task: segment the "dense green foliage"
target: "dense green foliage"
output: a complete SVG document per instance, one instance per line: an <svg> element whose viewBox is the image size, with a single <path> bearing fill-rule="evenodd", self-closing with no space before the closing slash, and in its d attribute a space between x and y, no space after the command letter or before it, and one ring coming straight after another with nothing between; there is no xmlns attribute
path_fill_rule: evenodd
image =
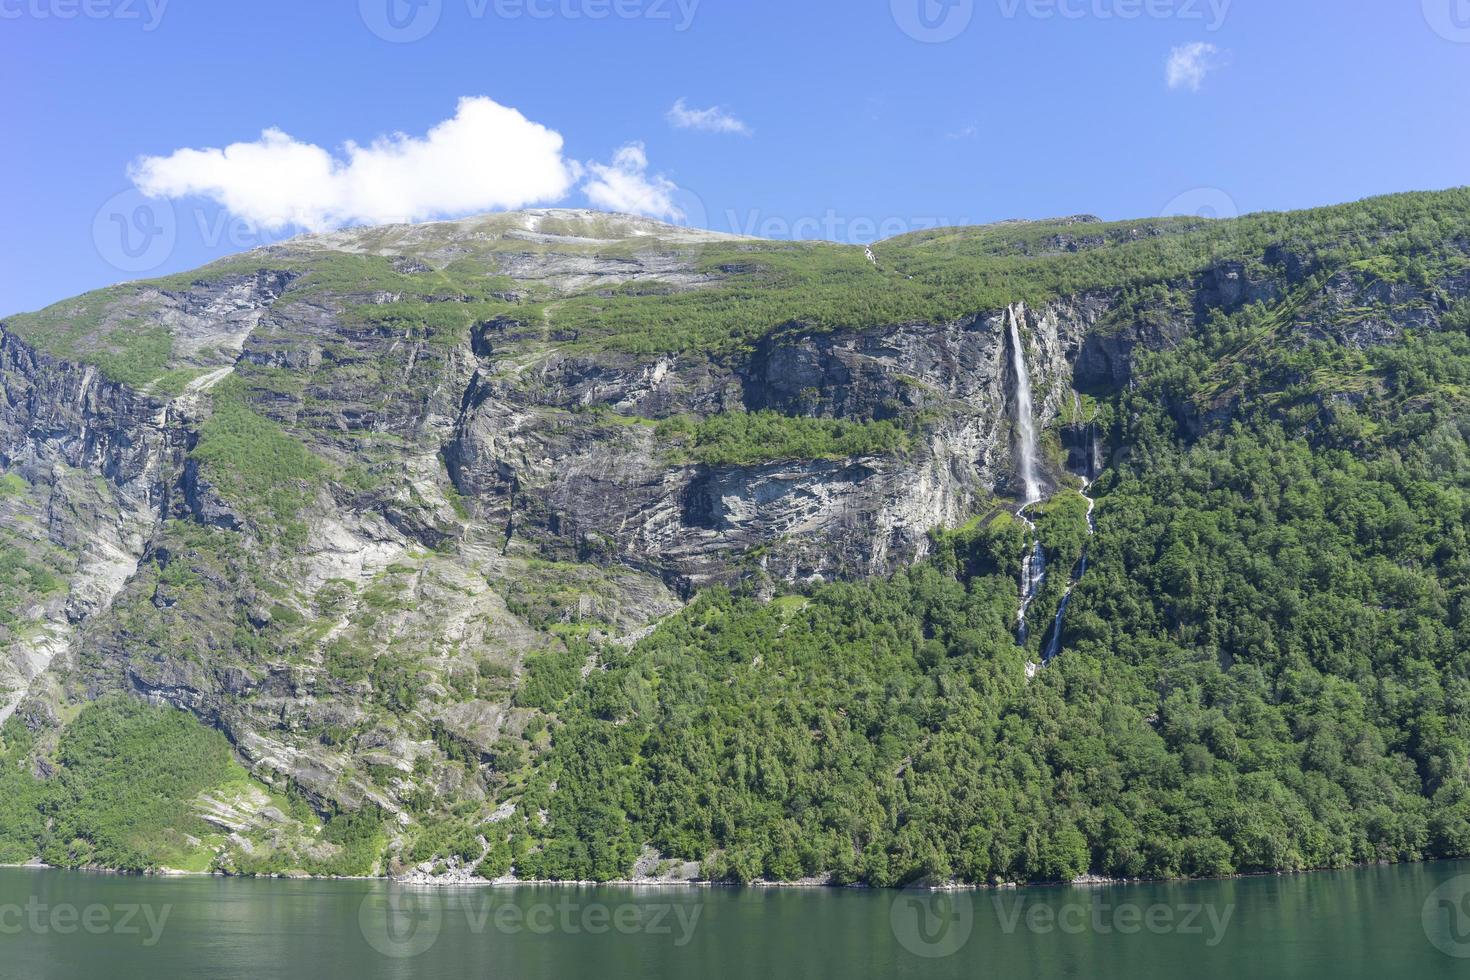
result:
<svg viewBox="0 0 1470 980"><path fill-rule="evenodd" d="M876 244L877 265L868 262L860 249L823 243L761 243L708 245L700 250L701 269L726 277L714 290L665 293L634 287L608 295L580 296L520 314L528 323L544 317L581 343L643 353L691 351L711 352L747 346L786 327L815 330L915 322L944 322L1023 300L1034 305L1056 297L1100 290L1140 296L1226 260L1259 263L1271 247L1285 247L1307 264L1329 260L1343 264L1365 258L1435 254L1463 237L1470 215L1470 189L1437 193L1403 194L1313 211L1256 214L1222 223L1185 218L1086 224L1035 222L920 232Z"/></svg>
<svg viewBox="0 0 1470 980"><path fill-rule="evenodd" d="M180 711L149 707L129 698L113 697L87 706L64 730L55 755L56 773L43 782L24 770L31 738L16 718L6 725L0 757L0 860L23 861L40 854L51 865L69 867L95 865L126 870L186 866L196 849L197 839L212 831L196 813L192 802L201 792L245 776L223 735Z"/></svg>
<svg viewBox="0 0 1470 980"><path fill-rule="evenodd" d="M848 420L785 416L775 411L723 413L697 422L680 417L660 424L656 433L661 442L672 444L685 442L692 456L705 464L745 466L784 460L835 460L856 456L889 454L903 450L910 445L913 434L903 426L891 420L856 422Z"/></svg>
<svg viewBox="0 0 1470 980"><path fill-rule="evenodd" d="M322 875L373 875L386 845L383 814L374 806L321 819L298 793L278 802L288 816L272 836L273 846L234 847L200 815L202 794L223 798L261 793L236 760L227 738L183 711L147 705L117 694L88 705L61 732L59 743L49 750L41 747L18 719L9 720L0 739L0 863L20 863L39 856L50 865L69 868L93 866L132 871L167 869L202 871L220 868L249 875L300 872ZM47 768L44 779L32 771L38 748Z"/></svg>
<svg viewBox="0 0 1470 980"><path fill-rule="evenodd" d="M438 270L377 256L318 252L282 260L296 275L281 303L322 304L340 330L405 340L377 362L358 359L342 337L323 341L323 374L414 390L413 366L456 355L481 327L530 351L730 354L778 331L952 320L1020 301L1107 290L1113 312L1093 329L1179 327L1177 348L1137 358L1128 390L1095 392L1066 411L1101 424L1113 449L1090 536L1084 499L1070 488L1029 510L1053 571L1030 610L1030 641L1016 644L1017 576L1031 532L1003 509L934 536L931 560L888 580L829 585L767 603L738 591L710 590L631 650L615 646L580 611L606 583L593 566L529 562L497 587L510 613L545 636L524 658L478 648L453 672L430 669L443 650L418 649L390 629L413 602L390 585L328 584L306 599L257 579L256 555L229 533L172 521L160 528L160 559L139 574L149 600L112 612L143 676L149 650L173 651L173 607L193 612L254 666L317 653L322 689L361 691L365 715L398 719L429 752L415 758L413 777L379 759L362 772L416 818L391 860L481 859L484 873L568 879L625 877L647 846L733 881L818 875L888 886L923 877L972 881L1199 875L1470 854L1470 304L1464 301L1470 192L1456 191L1220 223L1183 219L1106 224L1057 222L932 231L879 244L872 264L857 249L821 243L678 245L709 282L682 292L649 282L565 296L508 283L479 255ZM136 868L195 859L197 793L241 774L222 739L176 714L109 700L88 708L46 746L13 721L0 744L0 858ZM308 505L329 479L364 495L379 487L370 466L334 467L345 432L322 408L323 378L247 362L215 390L192 460L266 543L300 544ZM591 405L610 425L657 426L656 438L677 460L731 466L908 452L922 421L830 420L741 412L652 422ZM168 340L142 306L115 320L86 298L15 324L28 339L133 384L174 385ZM382 811L328 813L309 844L229 855L231 871L367 874L382 868L389 839ZM42 559L0 537L0 614L62 586ZM1207 309L1199 273L1226 260L1242 264L1237 281L1270 282L1269 303ZM477 698L506 707L502 737L478 741L424 705ZM1061 659L1027 679L1083 549L1091 560L1068 611ZM440 800L431 788L473 781L493 799ZM353 737L335 721L304 734L336 749ZM404 455L385 425L371 463ZM592 534L578 556L617 564ZM319 816L293 795L292 819L311 827ZM516 815L491 825L486 807L510 800ZM1064 444L1055 430L1042 443L1055 470ZM325 640L347 604L362 616ZM33 776L37 758L58 766L51 779ZM236 600L249 589L272 616ZM28 490L6 476L0 498ZM184 276L153 288L189 289Z"/></svg>
<svg viewBox="0 0 1470 980"><path fill-rule="evenodd" d="M13 718L0 730L0 864L16 864L30 861L38 855L47 829L42 807L46 785L33 776L30 769L32 738L20 722Z"/></svg>
<svg viewBox="0 0 1470 980"><path fill-rule="evenodd" d="M1029 653L1013 641L1017 566L1026 534L1006 515L941 537L931 564L887 581L825 586L797 605L710 593L555 706L562 723L529 804L548 810L552 821L517 867L549 878L622 876L646 843L730 879L789 878L830 871L839 878L892 886L918 877L1052 881L1090 872L1119 876L1185 876L1470 855L1470 415L1463 392L1470 355L1462 309L1449 314L1448 328L1351 355L1351 376L1338 344L1262 345L1280 321L1250 307L1140 365L1141 383L1108 406L1119 463L1100 480L1097 537L1087 543L1082 499L1063 493L1036 516L1052 559L1065 568L1088 543L1092 562L1068 613L1063 656L1028 684L1022 667ZM1197 413L1228 390L1236 400L1234 424L1195 435ZM1349 376L1353 400L1321 397ZM1229 370L1252 344L1250 375Z"/></svg>

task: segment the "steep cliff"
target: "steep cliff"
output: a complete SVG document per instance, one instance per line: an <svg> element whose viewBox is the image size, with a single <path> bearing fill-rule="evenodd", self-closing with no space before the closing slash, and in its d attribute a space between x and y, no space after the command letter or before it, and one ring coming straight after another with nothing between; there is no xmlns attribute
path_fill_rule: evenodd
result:
<svg viewBox="0 0 1470 980"><path fill-rule="evenodd" d="M513 805L559 722L542 693L579 684L705 586L724 585L765 597L820 582L891 574L931 554L935 531L990 517L1020 494L1012 454L1015 409L1006 315L1015 313L1035 394L1043 480L1051 492L1099 474L1118 450L1118 424L1096 405L1132 384L1141 361L1244 309L1268 310L1286 349L1325 340L1359 349L1440 324L1449 303L1466 295L1464 269L1398 284L1266 220L1229 234L1190 221L1037 223L929 233L862 248L757 241L589 212L542 211L305 237L167 279L119 286L0 324L0 456L6 616L0 624L0 722L17 710L44 755L72 706L118 690L185 709L226 734L255 779L331 815L380 807L400 833ZM1227 418L1253 391L1223 363L1204 398L1169 409L1199 427ZM227 867L258 867L273 850L256 812L216 854Z"/></svg>

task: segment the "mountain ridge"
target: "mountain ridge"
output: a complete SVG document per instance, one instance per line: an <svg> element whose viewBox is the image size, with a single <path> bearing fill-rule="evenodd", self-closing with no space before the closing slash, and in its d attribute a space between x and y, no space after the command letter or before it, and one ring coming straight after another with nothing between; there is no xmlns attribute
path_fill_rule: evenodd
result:
<svg viewBox="0 0 1470 980"><path fill-rule="evenodd" d="M64 787L75 713L127 733L158 724L113 695L184 710L225 736L246 777L224 765L204 804L149 819L168 843L122 852L101 823L72 840L42 828L30 844L59 864L197 861L231 871L375 872L480 866L544 877L624 877L647 849L737 880L826 874L890 884L921 866L967 880L1128 871L1106 854L1098 816L1051 785L1064 828L981 857L917 792L906 763L966 711L993 720L1051 710L1029 699L1104 661L1118 674L1163 668L1166 655L1135 663L1135 644L1215 657L1223 685L1243 683L1228 665L1265 643L1157 575L1169 547L1142 544L1109 497L1184 523L1150 496L1174 478L1158 461L1205 454L1239 424L1270 445L1299 418L1306 464L1355 444L1363 455L1454 453L1461 395L1455 347L1470 283L1470 193L1461 190L1229 221L1045 222L925 231L874 245L871 263L858 247L668 232L643 219L558 210L338 233L266 247L178 276L114 287L0 323L0 511L5 517L4 758L17 800ZM1098 555L1071 604L1059 666L1036 673L1043 631L1020 646L1010 632L1027 529L1016 521L1011 314L1035 388L1046 503L1035 523L1052 568L1074 567L1087 532L1080 477L1101 479ZM769 748L795 782L682 772L649 720L684 728L715 757L745 738L721 688L779 708ZM1217 828L1194 857L1139 857L1154 873L1293 866L1289 847L1272 863L1236 832ZM857 809L833 813L808 751L786 736L811 729L842 748L845 767L880 761L889 775L840 776ZM1378 737L1425 772L1408 813L1451 784L1429 770L1460 763L1397 737L1394 718ZM879 707L864 678L880 669L912 693L897 714ZM1209 741L1212 765L1243 765L1219 744L1181 730L1167 744L1182 759ZM592 753L615 724L643 741L629 759ZM1032 604L1031 622L1051 622L1068 584L1056 575ZM1415 558L1447 593L1459 588L1453 557ZM995 834L1040 833L1003 798ZM857 603L856 646L836 644L842 601ZM798 638L853 671L833 686ZM1141 699L1122 745L1154 744ZM702 783L725 809L688 823ZM644 232L617 240L547 233L586 228ZM749 631L770 645L753 659L729 638ZM1175 543L1210 568L1200 529ZM1161 789L1139 786L1137 807L1168 809ZM790 664L780 683L759 676L762 656ZM1300 862L1331 860L1333 851L1295 843ZM1397 428L1423 414L1439 439ZM1351 561L1376 570L1379 557L1344 544ZM1295 637L1300 619L1279 611L1276 630ZM933 684L954 699L931 705L918 692ZM1433 667L1458 685L1458 659ZM1457 501L1452 468L1438 493Z"/></svg>

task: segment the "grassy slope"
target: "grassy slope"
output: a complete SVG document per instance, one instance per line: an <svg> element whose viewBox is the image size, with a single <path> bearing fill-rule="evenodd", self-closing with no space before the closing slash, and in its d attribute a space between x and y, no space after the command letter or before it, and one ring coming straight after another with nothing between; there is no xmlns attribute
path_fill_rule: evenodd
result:
<svg viewBox="0 0 1470 980"><path fill-rule="evenodd" d="M115 695L85 706L64 728L55 747L37 746L21 720L11 719L0 734L0 863L22 863L38 856L55 867L96 866L131 871L172 870L200 872L222 869L255 873L305 872L328 875L373 874L386 841L380 815L371 809L330 819L318 827L318 817L298 797L274 795L246 774L223 735L185 712L146 705L125 696ZM255 811L271 805L286 816L272 821L272 830L259 827L241 830L250 849L234 844L220 827L203 819L205 797L228 803L247 801ZM48 778L38 779L31 770L37 749L49 768Z"/></svg>
<svg viewBox="0 0 1470 980"><path fill-rule="evenodd" d="M1398 195L1313 211L1258 214L1220 223L1183 218L1092 224L1044 222L926 231L878 243L876 267L856 248L825 243L742 242L678 243L638 240L602 245L562 245L558 249L612 255L644 249L681 254L696 269L721 279L716 287L683 293L629 287L609 295L527 295L517 302L503 298L511 283L494 272L498 253L552 248L515 239L486 240L473 252L430 272L397 272L385 257L286 247L228 259L192 273L107 289L8 321L6 327L54 354L95 362L113 377L130 383L151 380L168 369L169 344L143 315L122 317L99 335L106 310L147 290L181 291L193 282L268 268L305 273L287 293L299 298L336 293L385 292L403 294L399 303L353 311L364 318L414 325L443 338L457 338L472 322L507 314L530 323L549 321L584 345L648 353L721 350L743 346L793 322L816 329L946 320L1024 300L1034 303L1095 289L1135 292L1157 288L1225 260L1258 262L1269 246L1285 245L1303 260L1327 259L1340 265L1373 257L1424 254L1463 236L1470 209L1470 190L1459 190Z"/></svg>

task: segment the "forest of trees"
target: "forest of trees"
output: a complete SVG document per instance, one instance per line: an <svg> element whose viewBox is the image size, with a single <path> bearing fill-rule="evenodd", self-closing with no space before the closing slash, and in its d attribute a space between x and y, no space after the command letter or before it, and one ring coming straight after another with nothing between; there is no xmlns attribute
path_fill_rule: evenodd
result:
<svg viewBox="0 0 1470 980"><path fill-rule="evenodd" d="M1461 307L1440 330L1368 354L1366 395L1349 401L1271 386L1279 359L1330 365L1333 348L1282 348L1258 361L1231 423L1193 439L1188 423L1222 356L1257 330L1260 311L1248 309L1140 366L1142 382L1107 405L1117 463L1101 481L1092 562L1069 610L1063 656L1028 683L1025 650L1013 638L1020 529L1008 521L940 536L933 560L888 580L831 585L771 604L717 590L546 708L559 718L552 751L524 805L550 814L546 828L528 827L515 850L521 875L554 878L620 878L649 842L665 856L708 861L707 873L731 880L790 879L830 872L838 879L892 887L915 879L1066 880L1089 872L1112 876L1196 876L1470 855L1470 422L1461 388L1470 360ZM1055 556L1070 560L1081 545L1069 520L1044 535Z"/></svg>
<svg viewBox="0 0 1470 980"><path fill-rule="evenodd" d="M650 846L664 859L703 862L706 876L737 882L814 877L892 887L916 880L1057 881L1085 875L1175 878L1470 854L1470 304L1469 190L1222 223L1009 226L924 233L878 246L876 265L849 248L721 246L703 261L736 270L720 290L583 296L558 307L551 322L573 345L716 352L778 331L972 315L1016 298L1112 287L1115 325L1190 316L1177 348L1135 355L1131 384L1089 400L1107 440L1110 463L1094 487L1096 535L1088 536L1084 500L1066 485L1033 516L1054 573L1029 615L1047 625L1084 545L1090 561L1066 614L1061 656L1030 678L1046 629L1016 642L1017 578L1029 531L999 508L959 530L935 530L929 559L890 578L822 585L785 597L710 588L631 649L615 645L589 621L557 621L558 641L529 657L507 701L535 721L482 751L416 709L425 684L409 662L334 648L325 665L340 681L365 685L376 708L409 718L466 779L492 776L496 800L442 799L425 788L404 801L412 824L391 860L481 859L480 874L575 880L625 878ZM223 736L186 717L113 699L88 707L45 747L14 717L0 736L0 859L154 867L201 830L191 803L202 789L242 775ZM301 537L310 480L341 475L251 408L234 379L219 386L193 455L215 483L249 501L283 541ZM920 422L795 418L762 412L660 420L660 443L709 466L906 452ZM305 865L289 854L235 869L370 872L399 830L369 807L321 816L342 863ZM1199 270L1224 256L1283 286L1268 304L1197 310ZM1320 309L1330 276L1416 292L1420 306L1402 323L1369 306ZM47 590L53 572L0 539L0 597ZM317 271L320 287L379 275L375 261L351 259ZM1051 241L1061 233L1098 240L1072 254ZM448 314L425 327L447 334L470 327ZM486 808L508 800L515 816L489 823ZM475 300L486 313L510 302L487 294ZM37 750L59 768L37 779Z"/></svg>

